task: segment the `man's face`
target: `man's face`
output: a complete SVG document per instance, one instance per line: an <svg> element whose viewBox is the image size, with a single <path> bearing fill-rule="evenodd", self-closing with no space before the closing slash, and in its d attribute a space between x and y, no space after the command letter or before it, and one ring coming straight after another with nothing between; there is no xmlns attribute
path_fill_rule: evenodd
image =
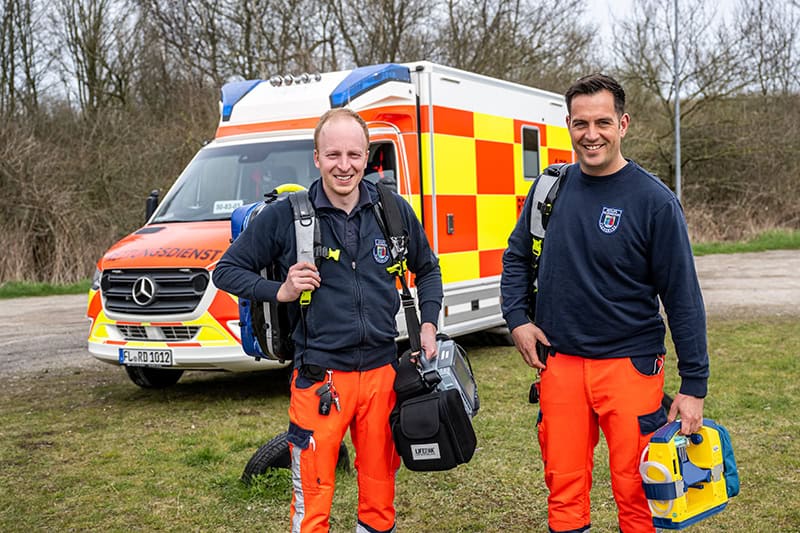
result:
<svg viewBox="0 0 800 533"><path fill-rule="evenodd" d="M355 120L349 117L344 116L334 118L324 124L319 133L317 147L314 153L315 166L320 169L323 187L331 203L337 207L351 209L359 199L358 186L363 177L368 155L367 140L361 127Z"/></svg>
<svg viewBox="0 0 800 533"><path fill-rule="evenodd" d="M621 140L626 134L630 118L627 113L619 117L615 111L613 95L606 89L590 95L578 95L573 98L571 104L571 114L566 118L573 146L576 153L582 170L587 174L595 176L605 176L613 173L625 166L626 162L621 153Z"/></svg>

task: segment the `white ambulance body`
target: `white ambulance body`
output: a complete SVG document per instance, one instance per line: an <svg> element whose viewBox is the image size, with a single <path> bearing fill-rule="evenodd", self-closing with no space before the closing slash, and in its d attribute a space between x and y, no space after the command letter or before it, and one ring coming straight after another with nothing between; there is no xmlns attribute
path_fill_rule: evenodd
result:
<svg viewBox="0 0 800 533"><path fill-rule="evenodd" d="M533 179L548 164L574 160L565 124L566 110L563 96L427 62L378 65L318 75L284 76L226 84L222 89L221 118L214 140L202 148L168 192L145 226L114 245L99 261L96 281L89 295L88 315L92 320L88 350L100 360L124 366L132 380L145 388L173 385L184 370L250 371L281 365L265 359L256 361L242 352L236 298L214 288L213 269L230 241L230 214L237 207L260 200L277 186L289 182L307 187L319 174L313 163L313 130L319 117L331 107L349 106L364 117L370 128L370 156L365 178L390 180L415 209L440 260L444 285L444 305L439 321L439 331L454 336L503 326L499 296L502 251ZM406 335L402 313L397 317L401 336Z"/></svg>

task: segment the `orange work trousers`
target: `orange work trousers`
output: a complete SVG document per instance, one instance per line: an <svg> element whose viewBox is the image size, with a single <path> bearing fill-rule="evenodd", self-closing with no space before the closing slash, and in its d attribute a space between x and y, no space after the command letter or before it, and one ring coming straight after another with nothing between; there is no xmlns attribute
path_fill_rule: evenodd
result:
<svg viewBox="0 0 800 533"><path fill-rule="evenodd" d="M335 485L335 471L341 441L349 427L356 456L354 463L358 479L358 521L357 530L371 533L395 531L395 476L400 464L400 458L396 451L390 430L389 417L395 403L393 384L396 374L391 364L373 370L348 372L335 370L330 375L331 383L339 397L340 411L333 404L328 415L319 414L320 397L315 392L328 380L328 376L321 382L313 382L293 372L289 413L290 423L288 438L292 462L293 494L291 508L292 533L328 532L330 525L330 512Z"/></svg>
<svg viewBox="0 0 800 533"><path fill-rule="evenodd" d="M551 532L585 531L591 524L590 503L594 451L601 429L608 444L612 489L617 506L620 531L624 533L653 532L654 528L638 468L641 454L654 431L666 422L666 414L661 407L664 379L662 368L663 357L650 357L652 376L639 372L631 358L593 359L557 353L546 360L546 368L541 375L538 433L548 490L548 523Z"/></svg>

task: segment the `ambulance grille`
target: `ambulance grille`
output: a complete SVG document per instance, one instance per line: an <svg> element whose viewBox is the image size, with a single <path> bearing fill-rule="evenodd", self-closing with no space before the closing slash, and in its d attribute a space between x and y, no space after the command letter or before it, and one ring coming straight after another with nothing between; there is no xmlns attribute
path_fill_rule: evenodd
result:
<svg viewBox="0 0 800 533"><path fill-rule="evenodd" d="M197 334L200 328L199 326L151 326L125 325L117 324L116 327L121 336L128 341L188 341L193 339Z"/></svg>
<svg viewBox="0 0 800 533"><path fill-rule="evenodd" d="M209 283L209 273L203 269L190 269L174 269L152 270L133 269L129 270L113 269L104 271L101 280L101 288L106 311L139 315L164 315L192 313L198 305Z"/></svg>

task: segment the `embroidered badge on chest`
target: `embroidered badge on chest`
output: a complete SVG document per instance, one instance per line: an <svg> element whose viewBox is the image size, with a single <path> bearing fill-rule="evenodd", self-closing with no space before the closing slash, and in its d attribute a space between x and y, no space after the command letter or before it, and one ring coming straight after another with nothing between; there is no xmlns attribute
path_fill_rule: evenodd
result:
<svg viewBox="0 0 800 533"><path fill-rule="evenodd" d="M602 231L607 234L610 234L616 231L619 226L622 214L622 209L603 207L599 221L599 226Z"/></svg>
<svg viewBox="0 0 800 533"><path fill-rule="evenodd" d="M377 264L384 264L388 262L390 258L389 249L387 243L384 239L375 239L374 243L375 242L373 250L373 256Z"/></svg>

